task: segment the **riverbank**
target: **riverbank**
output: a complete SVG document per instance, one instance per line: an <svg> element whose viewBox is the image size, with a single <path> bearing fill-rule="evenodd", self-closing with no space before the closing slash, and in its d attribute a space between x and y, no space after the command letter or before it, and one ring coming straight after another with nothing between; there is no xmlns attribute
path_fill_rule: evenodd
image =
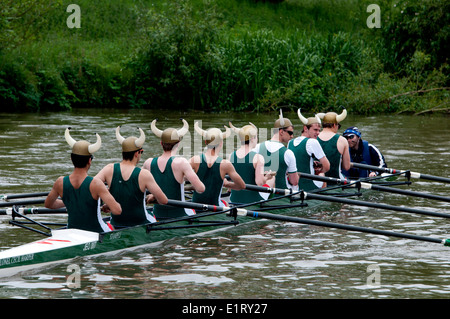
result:
<svg viewBox="0 0 450 319"><path fill-rule="evenodd" d="M3 39L0 51L0 102L6 111L64 110L83 107L186 109L205 111L272 111L280 108L315 112L337 109L342 105L354 114L413 113L433 111L448 112L450 90L448 61L444 50L448 44L448 18L441 13L448 11L449 4L432 4L428 1L397 1L395 8L391 1L380 1L382 28L367 28L367 4L363 1L327 1L291 0L276 4L245 0L183 1L112 0L100 5L86 0L79 0L81 28L68 28L66 21L70 14L65 11L70 2L64 1L49 8L38 6L43 1L34 1L34 18L24 15L30 35L24 33L24 26L8 26L16 35L15 40Z"/></svg>

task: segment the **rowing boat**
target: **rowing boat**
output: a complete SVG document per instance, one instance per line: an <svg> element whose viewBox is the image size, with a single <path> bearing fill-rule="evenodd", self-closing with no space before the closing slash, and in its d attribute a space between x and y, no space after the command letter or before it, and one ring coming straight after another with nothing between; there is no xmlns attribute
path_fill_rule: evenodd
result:
<svg viewBox="0 0 450 319"><path fill-rule="evenodd" d="M170 200L169 204L197 209L196 215L164 220L154 223L120 229L103 233L99 233L75 229L52 229L46 238L8 249L0 252L0 277L7 277L19 272L53 263L63 262L74 258L108 253L159 242L176 237L191 235L238 225L248 222L253 219L242 214L238 214L239 211L262 210L271 210L276 214L282 212L289 215L310 214L315 209L325 203L324 198L328 198L332 201L338 201L338 195L354 195L356 191L345 189L335 193L341 186L339 185L309 193L311 199L307 200L304 192L279 194L287 190L272 191L280 196L256 203L226 207L174 201ZM22 210L15 208L11 223L20 227L20 222L15 221L17 217L25 217ZM334 193L326 195L328 191L333 191ZM40 226L48 227L40 223L36 222Z"/></svg>

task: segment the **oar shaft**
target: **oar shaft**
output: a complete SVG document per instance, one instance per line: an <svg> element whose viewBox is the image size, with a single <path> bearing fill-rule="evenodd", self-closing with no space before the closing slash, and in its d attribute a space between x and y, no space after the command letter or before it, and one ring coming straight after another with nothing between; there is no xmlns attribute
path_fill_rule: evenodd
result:
<svg viewBox="0 0 450 319"><path fill-rule="evenodd" d="M317 226L333 228L359 232L370 233L380 235L390 236L399 238L403 238L430 242L443 244L447 246L450 246L449 240L444 240L436 238L425 237L416 235L400 233L395 232L376 229L362 227L328 222L297 217L287 216L261 212L245 211L245 216L256 218L261 218L273 220L284 221L305 224ZM242 211L240 214L238 215L243 215Z"/></svg>
<svg viewBox="0 0 450 319"><path fill-rule="evenodd" d="M6 202L0 203L0 207L8 207L16 205L25 205L36 204L40 204L45 202L45 199L32 199L34 200L30 200L16 201Z"/></svg>
<svg viewBox="0 0 450 319"><path fill-rule="evenodd" d="M418 192L416 192L408 190L400 189L378 185L370 183L366 183L362 182L360 184L362 188L376 190L405 195L416 197L426 198L430 199L443 201L448 202L450 202L450 198L448 197L437 195Z"/></svg>
<svg viewBox="0 0 450 319"><path fill-rule="evenodd" d="M299 175L300 178L305 178L307 179L320 181L330 183L334 183L340 185L346 185L350 182L349 181L345 179L341 179L330 177L317 175L309 174L301 172Z"/></svg>
<svg viewBox="0 0 450 319"><path fill-rule="evenodd" d="M23 198L38 197L46 196L50 193L48 192L37 192L39 193L34 193L16 194L2 195L0 196L0 200L7 200Z"/></svg>
<svg viewBox="0 0 450 319"><path fill-rule="evenodd" d="M392 210L395 211L412 213L416 214L432 216L437 217L450 218L449 214L435 212L416 209L411 208L407 207L402 207L384 204L348 199L331 196L322 195L314 193L305 193L305 199L315 199L320 200L340 203L354 205L359 206L370 207L380 209Z"/></svg>
<svg viewBox="0 0 450 319"><path fill-rule="evenodd" d="M406 170L400 170L389 168L378 167L370 165L351 162L352 167L380 172L391 173L395 173L406 172ZM411 172L411 177L416 178L429 180L442 182L446 183L450 183L450 178L443 177L424 174L419 173L415 172Z"/></svg>

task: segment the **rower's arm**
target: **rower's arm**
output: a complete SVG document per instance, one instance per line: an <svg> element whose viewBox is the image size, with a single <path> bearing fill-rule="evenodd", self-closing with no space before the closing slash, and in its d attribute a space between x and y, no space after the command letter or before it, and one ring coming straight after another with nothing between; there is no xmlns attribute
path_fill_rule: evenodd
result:
<svg viewBox="0 0 450 319"><path fill-rule="evenodd" d="M185 179L189 181L194 188L197 193L202 193L206 190L204 185L195 172L191 165L187 160L183 160L181 164L180 163L180 168L183 174Z"/></svg>
<svg viewBox="0 0 450 319"><path fill-rule="evenodd" d="M91 188L91 193L96 197L100 197L103 202L107 205L111 213L115 215L120 215L122 211L121 205L117 202L106 187L104 183L99 179L95 177L91 183L92 187Z"/></svg>
<svg viewBox="0 0 450 319"><path fill-rule="evenodd" d="M341 135L338 140L338 149L340 152L342 148L342 150L341 155L342 153L342 161L341 168L344 170L350 170L351 166L350 162L350 157L348 141L344 138Z"/></svg>
<svg viewBox="0 0 450 319"><path fill-rule="evenodd" d="M227 175L229 176L231 180L226 183L226 187L235 190L241 190L245 188L245 183L241 177L236 171L233 165L227 160L223 160L221 164L222 177L223 176Z"/></svg>
<svg viewBox="0 0 450 319"><path fill-rule="evenodd" d="M142 178L144 182L145 186L145 188L149 190L151 194L155 197L159 204L160 204L164 205L168 203L168 199L164 192L161 189L156 182L152 174L147 170L141 170L141 172L139 178Z"/></svg>
<svg viewBox="0 0 450 319"><path fill-rule="evenodd" d="M62 193L63 185L63 177L59 177L55 182L44 203L45 207L51 209L57 209L65 207L65 206L62 200L58 198Z"/></svg>
<svg viewBox="0 0 450 319"><path fill-rule="evenodd" d="M264 167L265 163L264 157L260 154L256 154L254 157L253 162L255 170L255 181L256 185L261 186L267 184L268 180L273 179L274 175L274 174L269 173L265 175Z"/></svg>
<svg viewBox="0 0 450 319"><path fill-rule="evenodd" d="M322 165L322 168L321 173L325 173L329 171L330 167L330 163L326 156L322 157L319 161Z"/></svg>

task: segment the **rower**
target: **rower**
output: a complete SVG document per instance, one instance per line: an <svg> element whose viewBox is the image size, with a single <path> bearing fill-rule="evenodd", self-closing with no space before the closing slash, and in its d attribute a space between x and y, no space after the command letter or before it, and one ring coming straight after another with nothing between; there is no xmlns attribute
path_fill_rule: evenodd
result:
<svg viewBox="0 0 450 319"><path fill-rule="evenodd" d="M224 132L217 128L211 128L206 131L199 127L199 122L195 122L194 126L195 130L205 141L206 151L202 154L193 156L189 161L191 166L199 177L201 181L205 184L206 191L201 194L195 191L192 200L193 202L221 206L226 206L225 202L221 200L222 187L229 188L233 190L241 190L245 188L245 184L243 180L236 171L231 162L219 156L223 146L223 141L231 135L231 130L225 126L226 131ZM226 174L230 177L231 181L226 180Z"/></svg>
<svg viewBox="0 0 450 319"><path fill-rule="evenodd" d="M294 139L289 141L288 148L293 151L296 159L297 169L300 174L299 185L299 189L306 191L310 191L316 189L325 187L326 183L309 179L302 178L301 173L305 173L313 175L318 175L325 176L325 174L330 168L330 164L321 146L317 140L321 127L321 119L317 116L306 118L301 114L301 110L298 109L297 114L303 125L302 135Z"/></svg>
<svg viewBox="0 0 450 319"><path fill-rule="evenodd" d="M122 212L121 205L115 200L106 187L99 179L88 176L88 171L91 166L93 158L93 154L101 148L101 137L96 133L97 139L95 145L83 140L77 141L70 136L70 127L65 130L65 138L72 150L71 155L71 159L74 166L73 172L68 176L61 176L55 182L45 201L45 208L56 209L66 207L68 215L68 223L67 228L73 228L95 232L106 232L112 230L103 220L101 216L100 204L102 199L109 206L112 214L118 217Z"/></svg>
<svg viewBox="0 0 450 319"><path fill-rule="evenodd" d="M298 178L296 161L294 153L285 146L293 136L294 130L292 123L288 118L284 118L280 109L279 119L275 121L271 140L259 144L255 147L254 151L263 156L265 161L265 171L270 171L277 172L275 178L275 187L283 189L294 188L298 185L299 176Z"/></svg>
<svg viewBox="0 0 450 319"><path fill-rule="evenodd" d="M384 157L377 147L361 138L361 131L356 127L353 126L346 129L343 134L343 137L347 139L349 145L350 157L351 162L353 162L375 166L379 168L387 168L387 166ZM369 171L364 169L350 168L352 169L343 171L343 174L348 177L353 179L357 179L367 177L373 177L377 176L382 173L372 170Z"/></svg>
<svg viewBox="0 0 450 319"><path fill-rule="evenodd" d="M136 166L141 159L143 151L143 147L145 140L145 135L142 129L138 128L140 134L139 138L132 136L125 138L120 134L120 125L115 130L117 140L121 144L122 152L122 161L119 163L112 163L107 165L98 173L96 177L108 184L110 192L121 205L123 211L120 216L111 215L111 224L116 228L127 227L146 224L156 222L155 217L147 211L145 199L146 190L149 190L155 197L159 203L166 204L168 200L166 196L162 191L151 174L146 170L142 170Z"/></svg>
<svg viewBox="0 0 450 319"><path fill-rule="evenodd" d="M318 136L318 140L326 156L330 163L330 170L324 174L327 176L342 179L346 178L341 174L341 169L346 170L350 169L350 160L348 148L349 148L347 140L338 134L336 133L341 126L340 122L341 122L347 117L347 111L344 109L339 116L336 112L320 113L318 115L320 119L321 117L323 130Z"/></svg>
<svg viewBox="0 0 450 319"><path fill-rule="evenodd" d="M195 190L200 193L205 191L205 187L193 170L189 164L188 160L183 157L176 155L180 142L185 134L188 133L189 126L186 120L182 119L183 125L182 129L168 128L162 131L156 127L156 119L151 122L151 129L154 134L161 139L161 144L163 151L161 156L147 159L144 164L143 168L150 171L158 184L169 199L185 201L185 193L184 186L185 180L189 181ZM153 210L155 216L159 219L180 217L195 214L195 211L191 209L178 207L155 204Z"/></svg>
<svg viewBox="0 0 450 319"><path fill-rule="evenodd" d="M246 184L269 187L273 187L275 182L274 173L269 172L265 176L264 171L264 157L251 150L257 145L257 128L252 122L239 129L233 126L231 122L228 122L232 130L239 138L241 144L240 148L233 152L230 156L230 161ZM267 199L270 194L268 193L261 193L244 189L242 190L237 190L231 189L230 201L236 204L251 203Z"/></svg>

